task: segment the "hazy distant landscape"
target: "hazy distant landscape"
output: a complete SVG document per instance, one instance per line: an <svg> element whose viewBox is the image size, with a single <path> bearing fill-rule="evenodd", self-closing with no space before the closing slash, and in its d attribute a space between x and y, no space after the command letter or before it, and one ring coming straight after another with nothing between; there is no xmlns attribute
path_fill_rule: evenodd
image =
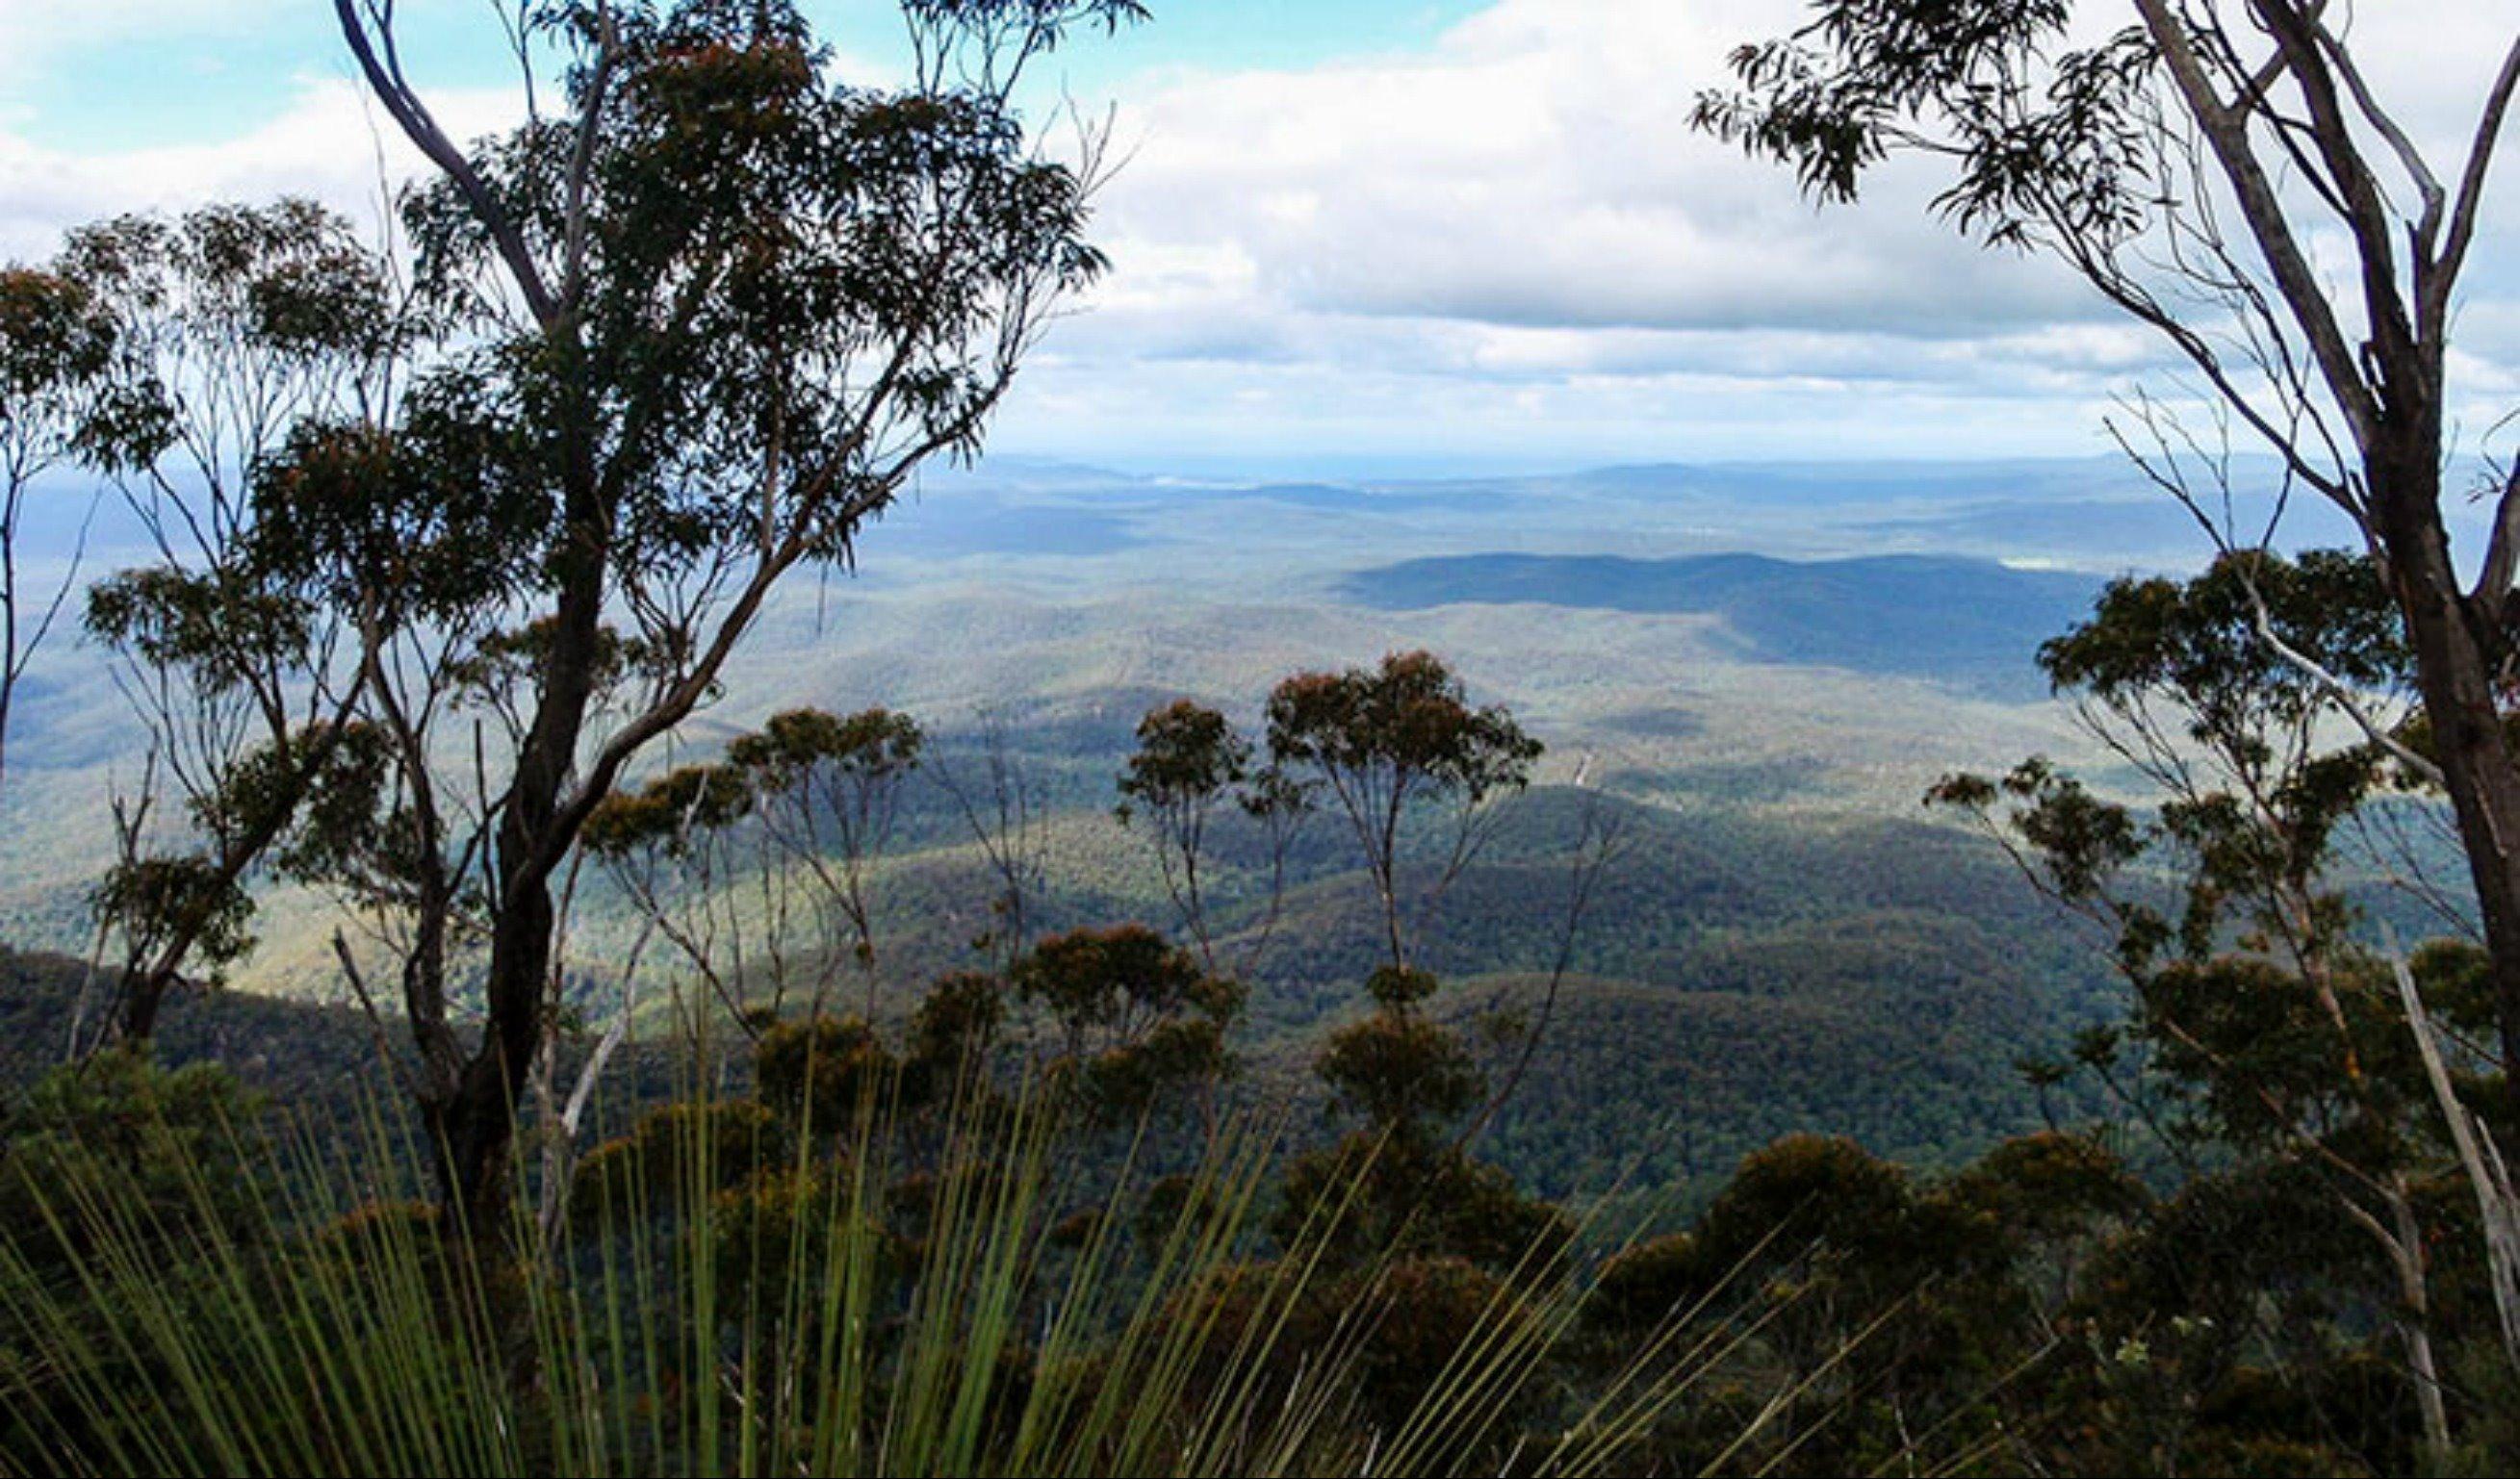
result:
<svg viewBox="0 0 2520 1479"><path fill-rule="evenodd" d="M1461 1011L1529 998L1556 946L1565 809L1577 776L1646 820L1579 942L1572 1003L1500 1135L1500 1152L1557 1193L1630 1174L1704 1176L1791 1130L1851 1134L1885 1155L1946 1163L2040 1122L2011 1059L2119 1009L2095 942L2034 896L1994 849L1927 815L1920 796L1942 775L2043 752L2106 768L2035 670L2037 647L2082 617L2107 576L2194 567L2202 541L2190 519L2120 463L1642 467L1489 481L1248 483L1162 478L1014 460L937 474L867 536L858 572L786 592L734 668L730 699L688 723L673 752L694 757L783 707L890 705L921 716L968 769L981 724L1001 724L1049 804L1045 929L1134 918L1173 924L1145 845L1111 821L1112 780L1147 708L1188 695L1248 720L1283 674L1422 647L1447 654L1482 701L1505 701L1551 747L1537 784L1429 931L1431 966L1463 983ZM76 956L85 948L84 895L110 845L89 797L138 763L107 666L70 643L47 654L23 707L28 761L13 785L0 934ZM1289 916L1259 962L1251 1045L1262 1082L1297 1084L1320 1030L1348 1013L1375 948L1362 878L1334 823L1320 818L1298 856ZM901 1004L934 973L971 964L985 871L949 794L918 784L880 899ZM280 893L239 989L338 1005L346 1001L318 901ZM590 878L571 964L592 1009L635 932L630 911ZM1246 844L1219 888L1230 919L1259 909L1258 859ZM1634 1135L1633 1107L1652 1103L1688 1140ZM109 504L91 533L94 566L113 560Z"/></svg>

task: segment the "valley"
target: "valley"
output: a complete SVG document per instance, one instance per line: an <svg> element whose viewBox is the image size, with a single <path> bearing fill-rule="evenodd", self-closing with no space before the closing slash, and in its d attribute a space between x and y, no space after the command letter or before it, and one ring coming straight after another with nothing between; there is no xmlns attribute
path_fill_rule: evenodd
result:
<svg viewBox="0 0 2520 1479"><path fill-rule="evenodd" d="M1133 919L1176 925L1144 839L1113 820L1113 780L1141 713L1180 695L1215 705L1256 735L1260 701L1277 678L1419 647L1444 654L1481 701L1504 702L1549 748L1530 793L1507 803L1493 841L1420 928L1455 1015L1510 1020L1536 1008L1565 929L1570 819L1586 790L1632 817L1629 841L1577 928L1568 973L1523 1090L1494 1127L1501 1156L1551 1195L1638 1175L1691 1183L1789 1131L1854 1132L1884 1155L1941 1165L2041 1122L2011 1063L2118 1009L2103 959L1987 845L1925 815L1920 794L1940 775L2047 752L2107 774L2031 662L2111 573L2190 562L2131 472L2098 463L1883 468L1638 468L1535 479L1234 484L1001 461L935 476L864 535L858 572L790 589L731 669L727 702L684 725L668 759L702 758L778 710L885 705L918 716L935 740L874 885L882 1003L902 1004L936 973L980 964L993 877L962 809L993 750L1012 761L1035 816L1034 933ZM1370 898L1342 821L1317 815L1290 857L1283 910L1258 952L1268 874L1256 839L1226 828L1212 892L1229 949L1255 986L1241 1043L1246 1092L1305 1094L1319 1034L1357 1013L1375 949ZM0 934L24 948L84 953L84 891L111 852L99 809L73 803L140 771L112 672L67 642L37 670L0 844ZM333 956L330 900L271 888L237 991L340 1008L349 999ZM637 915L594 869L577 890L568 966L574 997L594 1019L615 1009ZM661 951L643 969L647 1010L666 999L675 963ZM726 919L765 930L761 906L727 897ZM2006 527L2023 535L2002 563L1986 540ZM111 514L90 560L112 561Z"/></svg>

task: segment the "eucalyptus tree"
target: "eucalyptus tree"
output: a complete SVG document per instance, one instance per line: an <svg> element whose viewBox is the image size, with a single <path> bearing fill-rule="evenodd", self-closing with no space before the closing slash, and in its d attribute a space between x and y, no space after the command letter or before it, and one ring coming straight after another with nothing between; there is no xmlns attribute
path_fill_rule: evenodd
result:
<svg viewBox="0 0 2520 1479"><path fill-rule="evenodd" d="M1403 893L1404 824L1431 815L1444 836L1426 892L1430 911L1485 843L1497 815L1492 802L1523 788L1542 748L1501 705L1471 706L1462 682L1440 658L1422 650L1388 654L1375 668L1296 673L1279 683L1267 703L1268 745L1278 768L1315 776L1350 823L1380 907L1389 968L1409 971L1409 919Z"/></svg>
<svg viewBox="0 0 2520 1479"><path fill-rule="evenodd" d="M39 476L85 462L106 426L97 394L113 361L114 328L86 286L54 270L13 265L0 268L0 781L5 781L12 703L28 663L50 631L76 580L76 558L40 607L27 601L22 587L22 540L29 494Z"/></svg>
<svg viewBox="0 0 2520 1479"><path fill-rule="evenodd" d="M1041 1073L1102 1120L1125 1122L1139 1118L1178 1092L1195 1095L1210 1137L1217 1129L1214 1092L1235 1065L1226 1037L1242 1010L1241 986L1205 969L1200 958L1142 924L1125 924L1102 929L1079 929L1045 938L1019 958L1007 975L1013 997L1045 1013L1058 1046L1040 1064Z"/></svg>
<svg viewBox="0 0 2520 1479"><path fill-rule="evenodd" d="M2097 739L2152 788L2154 807L2134 807L2094 792L2044 760L2028 760L2003 777L1953 776L1929 797L1971 818L2006 848L2041 891L2096 923L2133 992L2134 1068L2167 1089L2166 1132L2263 1176L2272 1166L2297 1175L2366 1240L2384 1274L2371 1305L2398 1328L2429 1445L2449 1449L2452 1380L2435 1347L2443 1315L2433 1270L2444 1241L2428 1183L2449 1160L2440 1110L2464 1117L2460 1103L2434 1104L2419 1052L2426 1007L2401 1001L2391 969L2357 939L2339 855L2351 821L2407 778L2383 747L2352 735L2326 683L2344 682L2373 713L2404 710L2409 661L2386 595L2360 555L2313 551L2296 560L2242 550L2191 580L2123 579L2105 589L2089 620L2042 648L2041 663ZM2455 945L2425 952L2431 1008L2463 1034L2491 1019L2455 968ZM2124 1043L2115 1028L2088 1036L2078 1054L2116 1081ZM2260 624L2328 677L2318 680L2261 639ZM2469 1042L2480 1078L2508 1068Z"/></svg>
<svg viewBox="0 0 2520 1479"><path fill-rule="evenodd" d="M1379 908L1386 959L1365 983L1375 1009L1329 1034L1312 1065L1336 1107L1361 1123L1343 1142L1296 1159L1286 1176L1285 1217L1320 1216L1342 1164L1372 1166L1359 1196L1358 1231L1377 1246L1408 1246L1489 1264L1509 1244L1524 1252L1559 1237L1553 1214L1521 1197L1502 1172L1469 1156L1477 1126L1454 1138L1445 1130L1481 1106L1487 1078L1461 1033L1420 1008L1440 983L1411 963L1412 894L1429 916L1493 833L1500 798L1522 791L1543 749L1502 705L1472 706L1462 680L1436 655L1422 650L1387 654L1375 667L1293 673L1273 690L1266 707L1268 748L1277 774L1314 782L1350 825ZM1423 871L1409 868L1415 829L1428 827L1435 844Z"/></svg>
<svg viewBox="0 0 2520 1479"><path fill-rule="evenodd" d="M1137 744L1116 783L1123 799L1114 813L1124 827L1143 820L1167 893L1210 973L1219 968L1206 878L1210 824L1221 814L1238 813L1261 831L1269 857L1269 898L1261 918L1252 929L1240 963L1247 969L1265 949L1281 912L1289 851L1313 805L1314 786L1275 765L1254 769L1253 747L1225 714L1185 697L1148 710L1135 730Z"/></svg>
<svg viewBox="0 0 2520 1479"><path fill-rule="evenodd" d="M877 706L844 717L810 708L776 713L762 728L730 743L727 760L748 776L762 829L780 855L808 873L827 918L835 916L849 937L845 955L857 964L865 983L864 1016L873 1021L880 974L876 936L872 876L889 849L907 784L921 764L926 735L915 717ZM819 1014L832 977L829 965L816 977L812 1008ZM827 956L838 959L837 931L826 928Z"/></svg>
<svg viewBox="0 0 2520 1479"><path fill-rule="evenodd" d="M1248 777L1252 749L1224 714L1187 698L1148 710L1135 730L1138 747L1129 757L1117 784L1123 799L1115 814L1124 827L1142 815L1151 831L1160 876L1182 919L1211 970L1214 965L1214 951L1200 872L1209 822L1230 789Z"/></svg>
<svg viewBox="0 0 2520 1479"><path fill-rule="evenodd" d="M929 458L968 456L1057 305L1103 269L1084 236L1097 151L1071 165L1037 151L1016 101L1034 62L1077 33L1138 19L1134 0L909 0L912 74L897 87L847 82L795 8L779 0L529 4L511 19L528 70L558 59L562 85L516 129L468 147L447 136L408 72L383 0L335 0L341 34L378 105L435 170L404 207L421 296L464 329L414 393L445 416L442 433L413 448L415 513L434 516L450 494L487 499L483 528L457 530L472 598L429 627L536 631L541 648L511 737L492 729L479 751L420 736L395 750L405 794L452 748L476 777L484 844L467 859L482 912L482 1039L449 1081L423 1095L448 1204L484 1226L511 1147L518 1096L543 1041L556 915L554 885L590 817L651 747L710 699L781 580L801 569L846 567L864 531ZM608 623L649 657L608 715L594 702ZM360 563L315 543L327 578L358 583ZM464 474L439 487L437 447L452 452Z"/></svg>
<svg viewBox="0 0 2520 1479"><path fill-rule="evenodd" d="M2476 259L2492 170L2520 79L2520 30L2478 57L2480 79L2443 155L2438 124L2410 122L2411 95L2384 98L2351 24L2355 7L2313 0L1819 0L1803 29L1733 53L1738 88L1700 96L1697 123L1795 171L1810 194L1845 202L1892 156L1924 156L1951 171L1938 208L1965 233L2061 261L2117 310L2158 336L2187 372L2192 399L2279 459L2285 485L2326 500L2355 521L2401 622L2431 731L2428 751L2403 758L2437 774L2454 810L2489 940L2504 1053L2520 1048L2520 744L2504 722L2516 647L2511 614L2520 560L2520 465L2504 465L2477 492L2494 504L2491 532L2462 580L2445 513L2462 381L2451 340L2462 281ZM2145 402L2125 445L2206 517L2221 446L2174 403Z"/></svg>
<svg viewBox="0 0 2520 1479"><path fill-rule="evenodd" d="M294 825L298 804L331 766L355 715L368 640L359 610L324 602L292 582L264 518L315 487L357 478L398 398L400 362L419 332L384 254L361 241L346 220L303 199L261 205L213 204L172 219L130 214L72 231L58 270L82 295L112 347L83 388L83 461L112 479L149 545L149 558L99 580L86 591L85 628L108 650L150 747L139 794L115 798L121 857L93 895L105 935L120 939L122 961L109 1038L144 1045L173 985L216 973L250 947L248 876Z"/></svg>
<svg viewBox="0 0 2520 1479"><path fill-rule="evenodd" d="M780 950L778 920L752 924L743 918L738 883L749 857L738 832L756 811L757 797L747 776L733 764L678 766L639 788L616 791L589 818L581 846L604 866L649 926L663 936L698 981L740 1027L756 1037L748 936L756 929L774 936L767 948ZM769 1012L775 1016L782 1003L774 996Z"/></svg>

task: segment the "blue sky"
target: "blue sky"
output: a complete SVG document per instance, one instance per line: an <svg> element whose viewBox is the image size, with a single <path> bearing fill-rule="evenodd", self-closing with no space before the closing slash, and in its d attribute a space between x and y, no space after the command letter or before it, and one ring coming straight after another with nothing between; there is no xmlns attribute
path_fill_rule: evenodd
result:
<svg viewBox="0 0 2520 1479"><path fill-rule="evenodd" d="M1117 269L1087 311L1055 333L997 428L999 449L1154 470L1527 470L1617 461L2092 454L2115 395L2166 382L2157 350L2051 268L1978 251L1928 219L1929 179L1893 174L1859 210L1814 211L1781 177L1688 132L1683 115L1731 44L1793 24L1795 0L1153 0L1152 25L1065 54L1060 80L1080 100L1112 106L1126 165L1103 199L1100 229ZM112 211L294 190L357 210L411 160L362 112L322 0L0 0L0 257L42 255L66 224ZM2474 73L2512 28L2508 0L2454 1L2363 9L2377 73L2445 148L2484 84ZM401 0L409 64L456 126L490 129L514 112L516 95L488 0ZM2480 427L2520 398L2520 286L2503 266L2520 227L2520 180L2503 184L2462 327L2463 417ZM878 0L827 0L811 9L843 56L879 67L900 35L896 12Z"/></svg>
<svg viewBox="0 0 2520 1479"><path fill-rule="evenodd" d="M299 78L346 73L328 0L202 0L197 4L103 1L103 20L74 0L0 0L0 11L55 9L51 20L0 21L40 37L34 64L0 62L0 115L20 138L55 149L109 153L236 133L284 113ZM1451 23L1480 9L1479 0L1166 0L1158 23L1072 49L1059 67L1077 88L1107 93L1134 74L1177 68L1304 67L1335 57L1420 49ZM512 74L487 0L402 0L400 28L414 69L446 86L497 87ZM898 10L876 0L825 0L806 6L825 37L848 54L878 58L894 50L902 30Z"/></svg>

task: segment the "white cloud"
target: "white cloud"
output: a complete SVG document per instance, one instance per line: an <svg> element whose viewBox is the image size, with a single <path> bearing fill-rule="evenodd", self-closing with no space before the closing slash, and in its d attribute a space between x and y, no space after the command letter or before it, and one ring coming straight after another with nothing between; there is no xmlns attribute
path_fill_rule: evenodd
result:
<svg viewBox="0 0 2520 1479"><path fill-rule="evenodd" d="M423 163L390 122L346 78L297 78L288 107L266 122L233 138L87 157L42 147L0 131L0 257L32 258L51 253L66 227L132 209L174 211L214 199L265 200L284 194L314 197L358 220L374 220L386 183L408 179ZM430 95L431 109L459 139L493 130L520 113L519 97L506 91L452 91Z"/></svg>
<svg viewBox="0 0 2520 1479"><path fill-rule="evenodd" d="M139 37L214 34L270 18L287 10L287 0L8 0L0 6L0 82L74 50L89 50Z"/></svg>
<svg viewBox="0 0 2520 1479"><path fill-rule="evenodd" d="M1929 218L1917 171L1891 171L1862 210L1815 210L1786 177L1690 130L1687 117L1697 89L1720 82L1725 50L1790 18L1775 4L1658 0L1507 0L1450 32L1429 58L1187 78L1124 112L1122 126L1143 141L1111 192L1108 219L1124 266L1133 247L1181 249L1227 239L1249 254L1274 300L1302 311L1450 318L1530 326L1717 328L1802 325L1960 334L1994 323L2051 320L2085 311L2083 297L2051 270L1976 251Z"/></svg>
<svg viewBox="0 0 2520 1479"><path fill-rule="evenodd" d="M1355 59L1299 69L1156 72L1116 88L1127 164L1104 198L1098 233L1117 264L1087 315L1061 326L1011 409L1000 445L1091 453L1096 445L1281 450L1299 445L1548 447L1548 456L1751 455L1764 443L1942 451L2092 450L2110 388L2162 368L2160 347L2110 315L2057 268L1971 246L1931 215L1931 169L1886 170L1859 207L1813 208L1784 173L1690 132L1686 116L1699 88L1722 83L1728 48L1794 25L1800 0L1498 0L1420 54ZM64 225L114 211L292 191L372 212L381 152L396 176L416 161L344 75L316 70L288 84L283 111L235 138L108 155L40 147L0 127L0 258L46 253ZM2383 95L2410 99L2408 123L2439 157L2453 157L2494 47L2512 31L2507 0L2361 8L2359 41ZM0 51L108 65L115 39L252 23L281 0L92 0L79 8L0 0ZM2520 216L2520 163L2504 169L2463 325L2462 378L2479 412L2520 378L2520 276L2501 264ZM512 93L431 93L452 131L471 135L516 116Z"/></svg>
<svg viewBox="0 0 2520 1479"><path fill-rule="evenodd" d="M2167 368L2162 352L2054 265L1970 246L1932 214L1935 172L1921 160L1883 169L1859 207L1814 208L1786 174L1690 131L1686 118L1699 88L1723 84L1729 48L1795 25L1800 0L1498 0L1423 55L1359 60L1295 70L1178 74L1122 100L1121 139L1134 150L1106 199L1102 226L1118 271L1095 312L1057 340L1059 415L1124 436L1147 424L1149 395L1209 434L1266 445L1317 428L1353 428L1360 407L1398 419L1392 436L1493 438L1502 424L1575 445L1602 432L1613 407L1630 416L1621 444L1688 451L1693 426L1719 441L1767 415L1780 427L1857 420L1893 441L1935 433L1909 421L1933 401L1951 451L1985 433L2087 450L2111 386ZM2501 0L2455 6L2362 8L2376 83L2411 101L2410 123L2451 155L2458 111L2482 95L2480 67L2513 24ZM1018 435L1079 435L1043 413L1047 398L1018 412Z"/></svg>

